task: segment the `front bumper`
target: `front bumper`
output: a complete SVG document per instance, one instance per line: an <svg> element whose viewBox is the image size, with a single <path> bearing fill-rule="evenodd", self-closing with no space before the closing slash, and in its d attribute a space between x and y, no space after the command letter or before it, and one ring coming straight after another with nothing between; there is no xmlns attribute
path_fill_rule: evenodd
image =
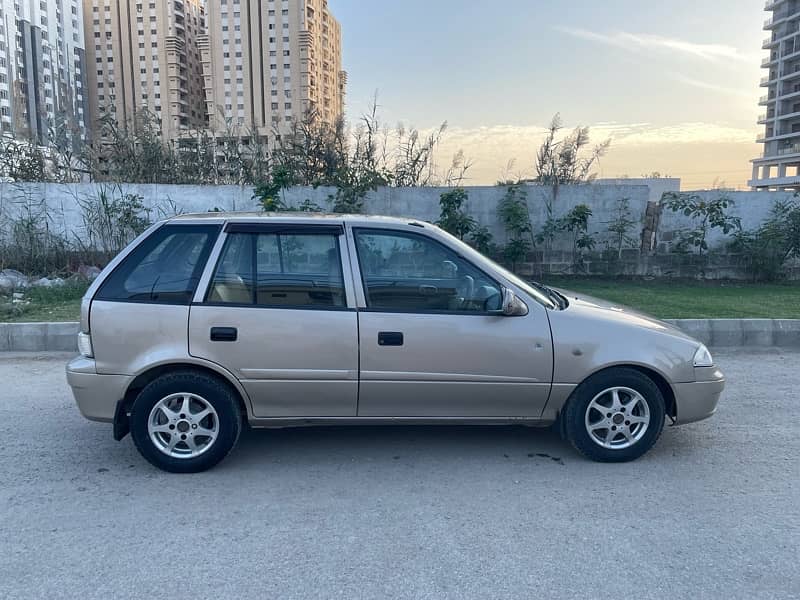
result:
<svg viewBox="0 0 800 600"><path fill-rule="evenodd" d="M133 377L125 375L105 375L97 374L94 360L80 356L73 359L67 366L66 371L67 379L81 414L89 420L109 423L113 422L117 403L124 395Z"/></svg>
<svg viewBox="0 0 800 600"><path fill-rule="evenodd" d="M720 396L725 386L724 375L717 367L695 368L696 381L691 383L679 383L674 385L677 418L675 424L680 425L699 421L711 417L716 411Z"/></svg>

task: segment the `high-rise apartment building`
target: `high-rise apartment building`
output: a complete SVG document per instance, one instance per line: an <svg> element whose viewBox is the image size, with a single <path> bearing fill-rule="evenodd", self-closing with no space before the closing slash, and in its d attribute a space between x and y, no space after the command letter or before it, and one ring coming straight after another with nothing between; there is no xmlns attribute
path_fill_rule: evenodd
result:
<svg viewBox="0 0 800 600"><path fill-rule="evenodd" d="M205 30L205 16L202 0L83 0L89 69L88 84L91 90L90 111L95 120L111 114L120 126L131 127L137 113L145 111L154 116L160 126L164 141L176 139L185 131L202 128L206 125L202 70L197 39Z"/></svg>
<svg viewBox="0 0 800 600"><path fill-rule="evenodd" d="M761 85L766 91L759 104L767 109L760 117L758 123L764 125L766 131L756 140L765 147L762 156L753 160L753 175L749 185L755 189L776 189L783 190L800 189L800 0L768 0L764 9L772 13L763 28L770 33L763 43L763 48L770 53L762 62L762 67L767 69L767 75L762 78Z"/></svg>
<svg viewBox="0 0 800 600"><path fill-rule="evenodd" d="M216 135L223 134L233 127L262 137L288 130L292 121L313 110L324 122L332 123L342 115L346 77L341 66L341 28L328 7L327 0L206 0L207 35L200 38L205 84L206 111L209 125Z"/></svg>
<svg viewBox="0 0 800 600"><path fill-rule="evenodd" d="M86 62L81 0L0 0L0 133L43 144L56 135L60 141L85 137L89 123L86 87Z"/></svg>

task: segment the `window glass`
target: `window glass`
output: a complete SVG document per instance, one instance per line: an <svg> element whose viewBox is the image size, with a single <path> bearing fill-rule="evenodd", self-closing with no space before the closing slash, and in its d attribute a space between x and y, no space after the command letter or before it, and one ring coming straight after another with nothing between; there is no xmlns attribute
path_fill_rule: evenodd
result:
<svg viewBox="0 0 800 600"><path fill-rule="evenodd" d="M96 297L100 300L151 302L170 304L189 304L194 293L214 241L219 231L219 226L165 225L157 230L132 251L103 284Z"/></svg>
<svg viewBox="0 0 800 600"><path fill-rule="evenodd" d="M357 230L355 237L368 307L377 309L407 311L434 311L480 313L501 308L502 300L499 285L471 264L446 247L427 237L403 232L372 230Z"/></svg>
<svg viewBox="0 0 800 600"><path fill-rule="evenodd" d="M234 234L227 238L224 249L218 263L213 282L208 297L208 301L235 304L252 304L254 300L254 283L253 244L255 236L248 234Z"/></svg>
<svg viewBox="0 0 800 600"><path fill-rule="evenodd" d="M339 248L336 236L312 234L233 233L229 235L208 294L208 301L216 303L239 304L279 307L321 307L340 308L346 306Z"/></svg>

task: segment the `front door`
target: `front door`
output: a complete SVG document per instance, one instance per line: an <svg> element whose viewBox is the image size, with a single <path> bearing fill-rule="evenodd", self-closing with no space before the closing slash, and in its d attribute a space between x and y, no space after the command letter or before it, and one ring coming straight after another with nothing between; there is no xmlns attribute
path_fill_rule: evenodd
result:
<svg viewBox="0 0 800 600"><path fill-rule="evenodd" d="M487 312L500 306L501 285L454 251L429 236L409 231L373 228L355 228L353 234L367 304L359 311L360 369L359 417L540 417L549 396L553 359L548 318L542 305L529 303L529 314L523 318L492 315Z"/></svg>
<svg viewBox="0 0 800 600"><path fill-rule="evenodd" d="M352 417L356 415L358 388L358 358L357 313L353 307L348 308L342 271L340 240L344 240L342 227L315 226L297 227L229 224L220 256L203 301L191 307L189 323L190 354L215 362L227 368L239 378L249 395L255 417Z"/></svg>

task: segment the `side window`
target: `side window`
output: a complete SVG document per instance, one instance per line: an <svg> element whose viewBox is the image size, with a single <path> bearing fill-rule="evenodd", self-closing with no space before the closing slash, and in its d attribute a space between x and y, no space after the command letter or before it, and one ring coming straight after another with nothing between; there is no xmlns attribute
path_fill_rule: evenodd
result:
<svg viewBox="0 0 800 600"><path fill-rule="evenodd" d="M338 240L333 234L234 233L229 235L224 248L208 293L207 301L213 303L277 307L344 308L346 304Z"/></svg>
<svg viewBox="0 0 800 600"><path fill-rule="evenodd" d="M499 308L502 301L499 285L454 252L432 239L411 233L377 230L356 230L355 237L368 308L405 311L431 311L480 313Z"/></svg>
<svg viewBox="0 0 800 600"><path fill-rule="evenodd" d="M102 285L96 296L98 300L162 303L167 304L190 304L212 246L219 232L219 226L165 225L158 229L129 254Z"/></svg>

